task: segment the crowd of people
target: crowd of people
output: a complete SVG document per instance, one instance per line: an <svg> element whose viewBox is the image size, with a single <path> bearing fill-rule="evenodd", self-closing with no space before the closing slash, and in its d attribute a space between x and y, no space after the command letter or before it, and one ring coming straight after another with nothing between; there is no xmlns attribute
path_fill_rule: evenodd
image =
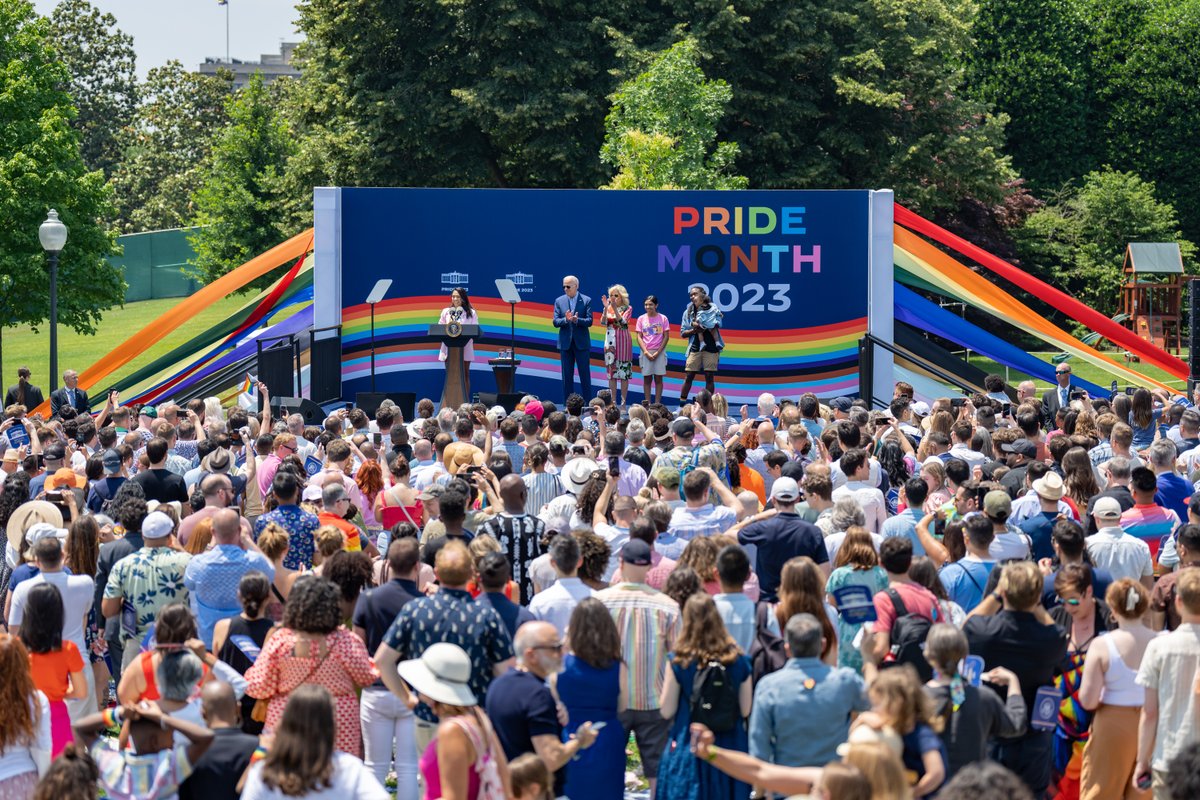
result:
<svg viewBox="0 0 1200 800"><path fill-rule="evenodd" d="M723 800L800 795L828 800L1200 798L1200 412L1184 398L1144 389L1099 399L1076 390L1066 363L1045 395L989 375L986 393L922 402L901 382L884 410L850 398L760 398L734 413L711 385L673 410L658 402L628 405L620 370L613 389L556 403L525 396L513 411L476 404L440 409L424 398L409 421L388 401L370 417L361 409L339 410L314 427L298 414L275 420L265 385L258 414L211 399L128 408L114 392L93 418L73 376L48 420L13 401L0 424L0 522L9 538L0 577L5 627L0 647L0 798L396 798L612 800L643 781L656 800ZM605 307L628 319L628 295L606 294ZM10 401L39 399L26 374ZM618 362L629 344L619 334L612 343Z"/></svg>

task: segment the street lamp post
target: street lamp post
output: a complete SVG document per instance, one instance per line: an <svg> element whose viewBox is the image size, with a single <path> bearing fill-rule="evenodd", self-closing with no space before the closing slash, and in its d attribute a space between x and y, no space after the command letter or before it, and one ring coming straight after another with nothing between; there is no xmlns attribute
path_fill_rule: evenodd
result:
<svg viewBox="0 0 1200 800"><path fill-rule="evenodd" d="M49 321L50 331L50 387L52 392L58 388L57 339L57 299L58 257L68 238L68 227L60 221L56 211L51 208L46 219L39 228L39 240L48 257L50 317Z"/></svg>

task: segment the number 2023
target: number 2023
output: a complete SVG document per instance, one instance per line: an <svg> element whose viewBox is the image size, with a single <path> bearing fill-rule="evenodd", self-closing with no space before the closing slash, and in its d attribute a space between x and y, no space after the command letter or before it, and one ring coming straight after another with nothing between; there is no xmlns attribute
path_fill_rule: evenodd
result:
<svg viewBox="0 0 1200 800"><path fill-rule="evenodd" d="M791 308L791 300L788 293L790 288L789 284L775 283L769 284L765 287L758 283L747 283L741 287L728 283L717 284L709 293L709 287L702 283L691 283L688 288L697 287L704 289L718 308L724 313L739 308L743 312L784 312ZM764 296L769 292L770 296L766 304L762 303Z"/></svg>

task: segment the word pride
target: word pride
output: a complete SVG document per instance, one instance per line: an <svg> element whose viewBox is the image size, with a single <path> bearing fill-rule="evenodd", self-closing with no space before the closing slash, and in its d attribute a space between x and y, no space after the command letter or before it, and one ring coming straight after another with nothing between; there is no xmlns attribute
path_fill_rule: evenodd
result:
<svg viewBox="0 0 1200 800"><path fill-rule="evenodd" d="M658 244L658 272L675 271L689 273L694 265L698 271L711 274L723 271L758 273L761 264L764 270L773 273L787 272L800 273L806 264L814 274L821 271L821 245L812 245L808 253L801 244L756 243L723 245L707 244L693 248L691 244L681 244L675 247L669 244ZM758 206L732 208L676 206L673 210L673 234L679 236L686 232L701 233L706 236L755 236L760 237L803 236L808 232L804 224L805 206L785 206L778 209Z"/></svg>

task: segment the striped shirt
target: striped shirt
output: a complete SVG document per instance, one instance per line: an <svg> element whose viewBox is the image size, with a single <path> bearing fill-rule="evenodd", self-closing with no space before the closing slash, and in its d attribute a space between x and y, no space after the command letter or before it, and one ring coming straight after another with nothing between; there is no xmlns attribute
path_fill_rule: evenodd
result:
<svg viewBox="0 0 1200 800"><path fill-rule="evenodd" d="M597 593L595 597L605 604L612 615L622 639L622 652L630 670L628 685L628 708L632 710L656 710L660 708L659 701L668 654L673 648L681 626L681 617L678 605L674 600L644 584L623 582Z"/></svg>
<svg viewBox="0 0 1200 800"><path fill-rule="evenodd" d="M1176 512L1156 504L1137 504L1121 514L1120 527L1127 533L1145 542L1149 547L1152 559L1156 559L1161 545L1175 530L1182 523Z"/></svg>
<svg viewBox="0 0 1200 800"><path fill-rule="evenodd" d="M564 493L562 483L558 475L545 472L534 472L522 477L527 489L527 496L525 509L527 514L538 515L546 504Z"/></svg>

